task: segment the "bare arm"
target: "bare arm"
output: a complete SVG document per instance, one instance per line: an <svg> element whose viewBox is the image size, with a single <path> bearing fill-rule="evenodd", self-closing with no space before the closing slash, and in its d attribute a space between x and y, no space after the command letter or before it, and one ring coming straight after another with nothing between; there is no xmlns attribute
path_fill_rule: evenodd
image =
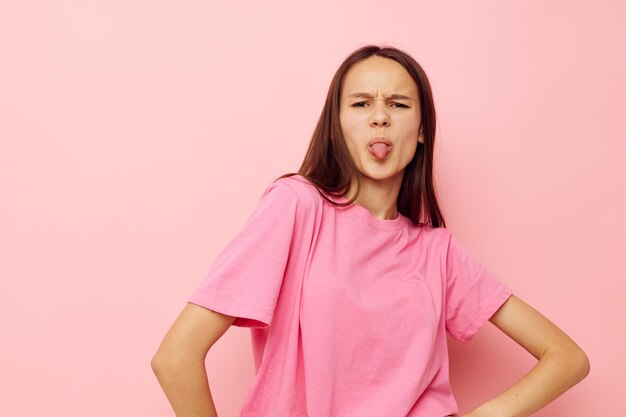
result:
<svg viewBox="0 0 626 417"><path fill-rule="evenodd" d="M590 370L589 360L579 346L560 329L537 311L513 294L490 319L491 322L540 361L516 383L500 394L476 408L465 417L526 417L548 404L587 376Z"/></svg>
<svg viewBox="0 0 626 417"><path fill-rule="evenodd" d="M236 318L225 315L194 304L188 303L165 336L151 362L151 366L177 417L217 417L215 406L211 395L204 361L210 348L226 331Z"/></svg>

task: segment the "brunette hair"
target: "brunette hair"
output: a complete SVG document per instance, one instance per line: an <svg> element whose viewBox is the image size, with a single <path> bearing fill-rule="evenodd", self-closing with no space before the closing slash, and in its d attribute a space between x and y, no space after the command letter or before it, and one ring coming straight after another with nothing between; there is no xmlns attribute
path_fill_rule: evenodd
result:
<svg viewBox="0 0 626 417"><path fill-rule="evenodd" d="M405 68L417 85L421 114L421 126L424 143L418 142L414 157L405 168L402 182L397 201L397 210L410 219L413 224L429 224L435 227L445 227L445 222L439 206L433 181L433 155L436 127L434 103L430 84L423 68L408 54L394 47L386 46L366 45L351 53L338 68L330 84L325 103L304 159L297 173L287 173L275 179L298 175L305 177L329 203L341 206L352 204L358 196L361 189L361 174L351 157L341 130L339 115L341 94L344 78L353 65L362 60L374 55L395 60ZM353 177L357 182L356 192L353 198L344 203L332 201L326 197L324 193L334 196L344 196L348 191ZM424 222L420 222L422 213L425 218Z"/></svg>

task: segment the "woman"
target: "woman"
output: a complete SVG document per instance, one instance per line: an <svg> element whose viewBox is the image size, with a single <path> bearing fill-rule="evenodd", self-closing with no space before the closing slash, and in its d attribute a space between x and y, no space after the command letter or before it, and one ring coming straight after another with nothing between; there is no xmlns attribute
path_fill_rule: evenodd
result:
<svg viewBox="0 0 626 417"><path fill-rule="evenodd" d="M364 46L351 54L339 68L331 83L326 102L300 171L282 176L271 183L242 230L221 252L164 339L151 364L177 416L216 416L203 363L208 351L231 325L250 327L257 374L239 416L244 417L405 417L433 417L458 416L458 408L449 385L446 333L467 344L487 319L538 359L537 365L513 386L470 412L464 417L529 416L587 376L590 364L584 352L560 329L518 297L459 244L447 228L439 208L432 179L435 132L435 112L430 85L422 68L412 57L393 47Z"/></svg>

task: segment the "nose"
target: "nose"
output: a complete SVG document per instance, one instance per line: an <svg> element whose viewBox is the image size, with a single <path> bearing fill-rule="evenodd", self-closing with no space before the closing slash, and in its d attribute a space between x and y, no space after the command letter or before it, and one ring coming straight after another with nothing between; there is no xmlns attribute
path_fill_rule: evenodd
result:
<svg viewBox="0 0 626 417"><path fill-rule="evenodd" d="M386 105L383 100L376 100L370 118L370 125L377 127L388 127L390 123L390 120Z"/></svg>

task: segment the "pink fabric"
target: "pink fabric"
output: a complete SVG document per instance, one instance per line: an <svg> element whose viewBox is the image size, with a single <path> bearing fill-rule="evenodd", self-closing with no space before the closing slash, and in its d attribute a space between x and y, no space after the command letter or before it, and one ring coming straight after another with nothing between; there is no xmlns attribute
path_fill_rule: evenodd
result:
<svg viewBox="0 0 626 417"><path fill-rule="evenodd" d="M456 339L466 344L513 292L458 243L448 229L414 225L402 215L393 220L378 219L361 206L354 204L346 208L334 207L301 175L278 179L270 185L244 226L216 258L208 273L188 301L212 310L237 317L233 325L250 328L257 373L239 417L361 417L365 416L416 417L441 417L458 414L458 408L449 384L446 331ZM332 197L337 201L348 201L341 197Z"/></svg>

